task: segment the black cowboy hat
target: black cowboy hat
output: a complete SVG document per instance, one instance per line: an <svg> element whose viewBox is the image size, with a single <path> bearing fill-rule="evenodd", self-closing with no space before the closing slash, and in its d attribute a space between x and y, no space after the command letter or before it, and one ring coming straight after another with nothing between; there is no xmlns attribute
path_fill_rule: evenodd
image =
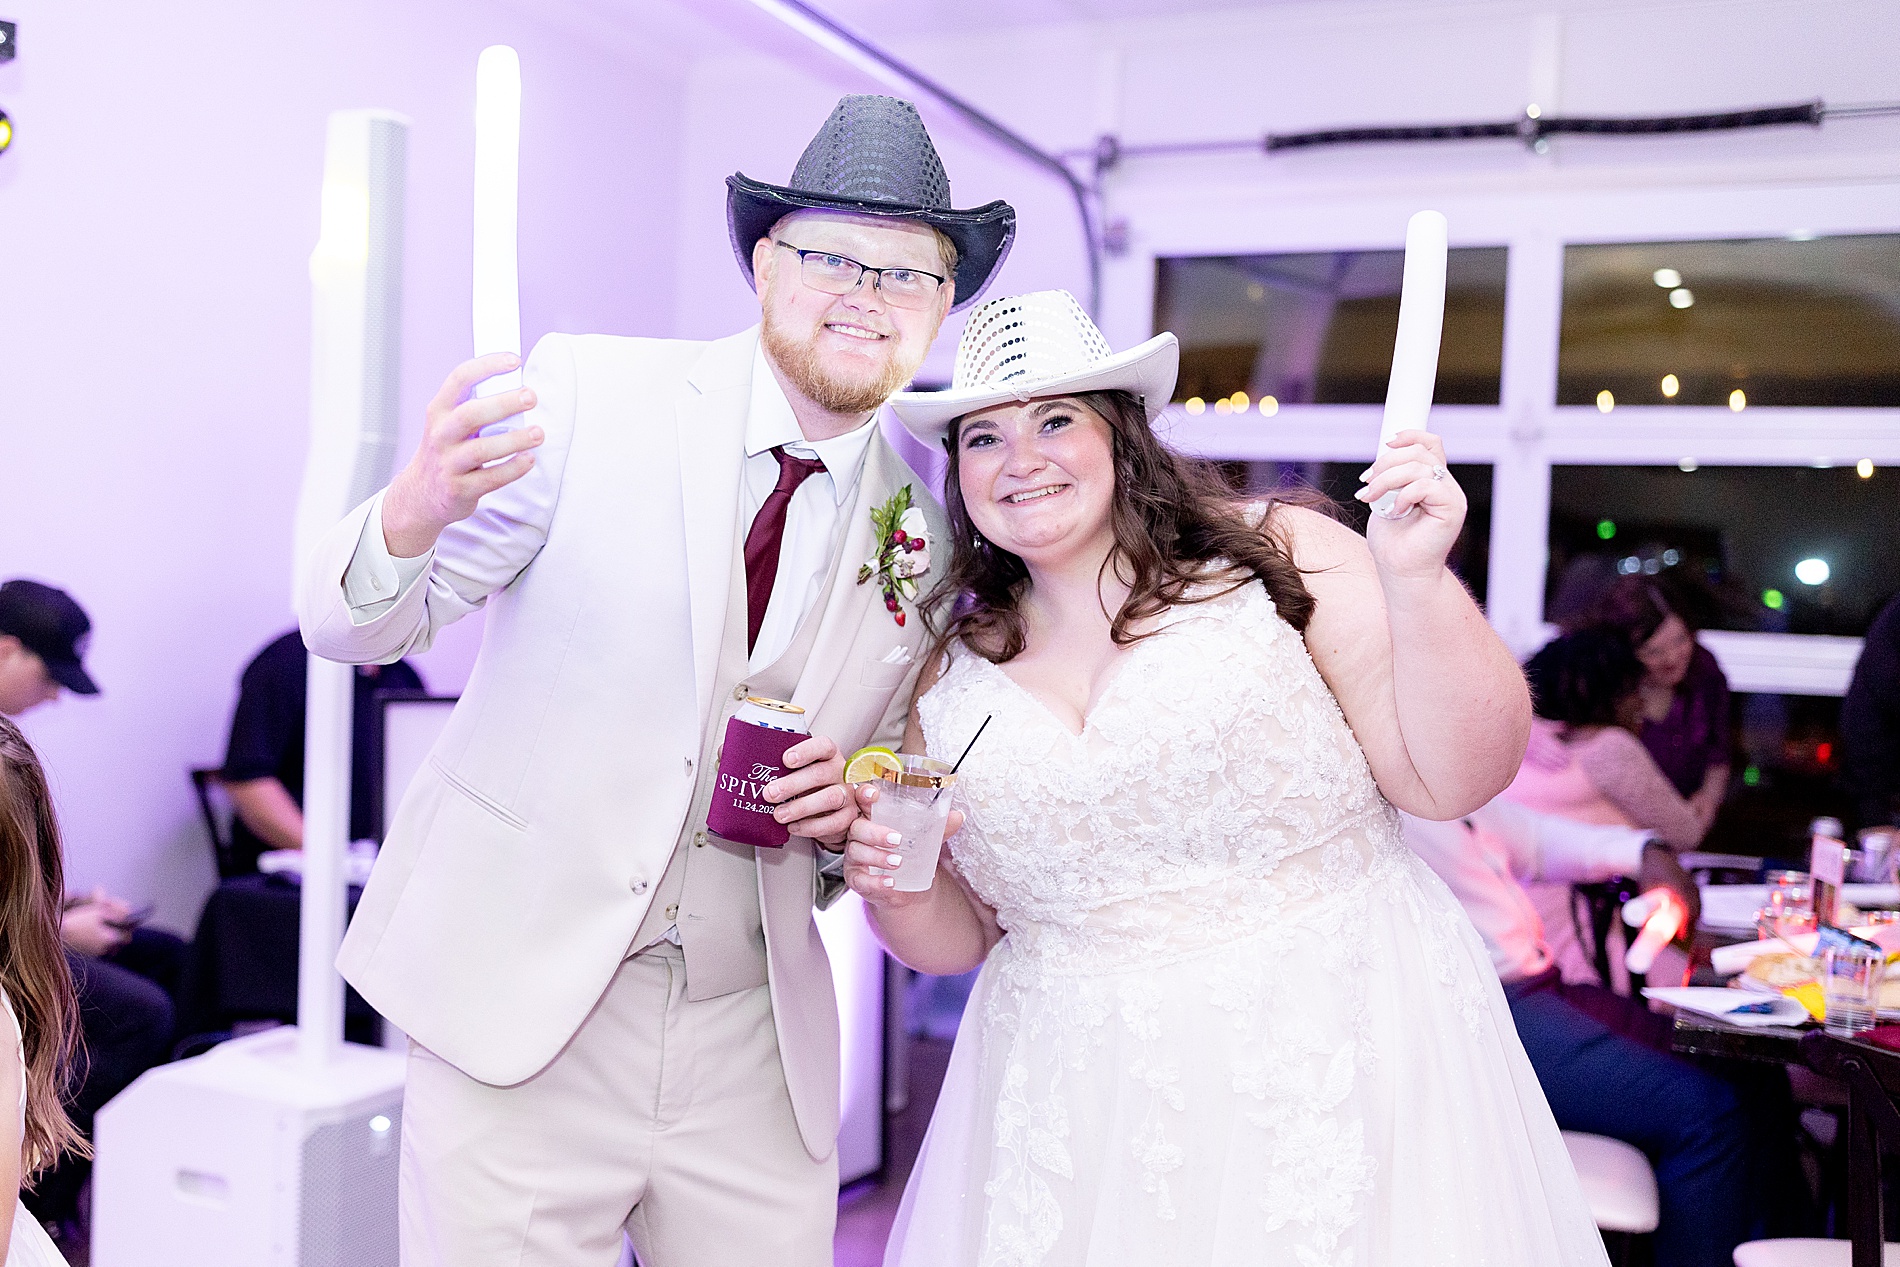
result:
<svg viewBox="0 0 1900 1267"><path fill-rule="evenodd" d="M843 97L798 161L787 186L773 186L736 173L727 180L729 232L734 250L747 281L756 288L752 263L754 245L786 214L801 209L828 209L922 221L942 231L957 247L955 312L977 301L1009 253L1015 233L1015 210L1000 200L967 210L951 209L948 179L936 150L913 104L887 96L856 95Z"/></svg>

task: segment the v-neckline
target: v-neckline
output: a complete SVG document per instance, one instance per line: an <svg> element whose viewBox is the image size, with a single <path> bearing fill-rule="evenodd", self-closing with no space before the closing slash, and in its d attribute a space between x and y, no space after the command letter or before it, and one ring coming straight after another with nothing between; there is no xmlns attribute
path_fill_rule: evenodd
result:
<svg viewBox="0 0 1900 1267"><path fill-rule="evenodd" d="M1086 738L1095 719L1108 702L1124 676L1129 672L1130 662L1150 639L1145 637L1128 648L1084 714L1080 731L1071 730L1066 721L1037 693L1011 676L1002 666L979 655L974 657L994 671L1011 688L1024 697L1073 741ZM1166 626L1161 626L1152 632L1159 633Z"/></svg>

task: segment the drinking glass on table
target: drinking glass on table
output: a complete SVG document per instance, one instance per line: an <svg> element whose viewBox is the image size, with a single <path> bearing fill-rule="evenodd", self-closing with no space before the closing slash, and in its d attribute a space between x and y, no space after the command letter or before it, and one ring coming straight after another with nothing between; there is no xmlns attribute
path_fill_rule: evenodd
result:
<svg viewBox="0 0 1900 1267"><path fill-rule="evenodd" d="M901 842L892 850L902 856L903 862L892 872L895 890L920 893L932 887L956 780L949 763L911 754L898 754L901 771L879 767L879 799L872 815L877 823L900 834Z"/></svg>
<svg viewBox="0 0 1900 1267"><path fill-rule="evenodd" d="M1827 947L1822 954L1822 980L1826 1031L1837 1036L1849 1036L1872 1029L1875 1023L1879 985L1885 969L1885 954L1876 946Z"/></svg>
<svg viewBox="0 0 1900 1267"><path fill-rule="evenodd" d="M1758 924L1766 922L1766 934L1788 935L1812 927L1812 892L1809 875L1806 871L1784 870L1769 870L1764 877L1767 887L1766 904L1758 916Z"/></svg>

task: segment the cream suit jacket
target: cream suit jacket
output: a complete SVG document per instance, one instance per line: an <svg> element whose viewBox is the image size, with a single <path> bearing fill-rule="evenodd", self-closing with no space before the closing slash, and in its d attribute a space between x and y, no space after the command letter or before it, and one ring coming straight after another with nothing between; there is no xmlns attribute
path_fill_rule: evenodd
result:
<svg viewBox="0 0 1900 1267"><path fill-rule="evenodd" d="M426 764L403 798L338 958L339 969L370 1003L428 1049L480 1081L507 1086L544 1068L577 1030L625 956L680 835L694 792L703 728L720 714L712 695L735 552L756 329L711 343L552 334L537 344L524 373L539 402L526 418L546 431L535 468L441 535L427 574L370 623L353 625L341 582L376 498L357 509L322 539L298 607L305 641L316 654L351 663L384 663L427 648L439 629L486 605L484 639L467 687ZM940 535L943 515L924 485L879 434L871 442L817 638L795 697L811 715L813 731L850 749L899 737L926 638L919 618L896 625L873 584L856 584L857 566L872 555L870 509L908 483ZM816 890L814 846L796 837L787 849L757 851L771 993L784 1071L806 1147L819 1160L832 1153L839 1115L838 1020L828 963L811 914ZM899 644L911 649L909 664L884 662Z"/></svg>

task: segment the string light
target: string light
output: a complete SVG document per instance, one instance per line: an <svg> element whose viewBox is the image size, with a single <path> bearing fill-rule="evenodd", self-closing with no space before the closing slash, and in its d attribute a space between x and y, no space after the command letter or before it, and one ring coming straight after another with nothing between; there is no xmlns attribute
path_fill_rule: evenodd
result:
<svg viewBox="0 0 1900 1267"><path fill-rule="evenodd" d="M1856 474L1863 479L1868 479L1873 476L1875 469L1875 463L1869 458L1861 458L1856 465Z"/></svg>
<svg viewBox="0 0 1900 1267"><path fill-rule="evenodd" d="M1203 413L1206 407L1205 403L1202 398L1195 396L1187 399L1183 405L1188 414L1197 416Z"/></svg>
<svg viewBox="0 0 1900 1267"><path fill-rule="evenodd" d="M1613 394L1609 389L1599 390L1596 396L1596 406L1601 413L1608 414L1615 408L1615 399Z"/></svg>
<svg viewBox="0 0 1900 1267"><path fill-rule="evenodd" d="M1258 408L1261 417L1271 417L1277 414L1279 407L1279 403L1274 395L1266 395L1261 398Z"/></svg>
<svg viewBox="0 0 1900 1267"><path fill-rule="evenodd" d="M1729 408L1735 412L1740 412L1746 408L1747 402L1745 392L1739 388L1731 391L1728 400Z"/></svg>
<svg viewBox="0 0 1900 1267"><path fill-rule="evenodd" d="M1660 384L1661 393L1666 398L1673 399L1678 395L1680 388L1680 382L1677 375L1670 373L1663 377Z"/></svg>
<svg viewBox="0 0 1900 1267"><path fill-rule="evenodd" d="M1665 290L1672 290L1682 286L1682 276L1677 270L1670 268L1658 268L1652 275L1652 279L1657 286Z"/></svg>

